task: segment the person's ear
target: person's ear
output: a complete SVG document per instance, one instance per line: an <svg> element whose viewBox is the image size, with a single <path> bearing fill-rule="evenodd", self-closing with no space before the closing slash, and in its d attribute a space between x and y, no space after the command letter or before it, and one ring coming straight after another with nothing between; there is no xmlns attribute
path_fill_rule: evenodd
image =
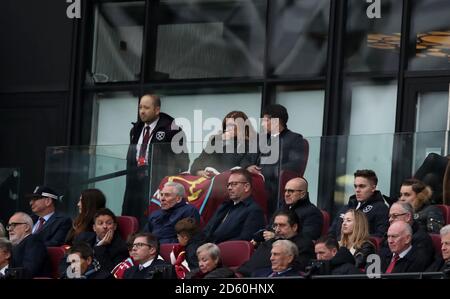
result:
<svg viewBox="0 0 450 299"><path fill-rule="evenodd" d="M88 266L92 264L93 260L94 259L90 256L86 259Z"/></svg>

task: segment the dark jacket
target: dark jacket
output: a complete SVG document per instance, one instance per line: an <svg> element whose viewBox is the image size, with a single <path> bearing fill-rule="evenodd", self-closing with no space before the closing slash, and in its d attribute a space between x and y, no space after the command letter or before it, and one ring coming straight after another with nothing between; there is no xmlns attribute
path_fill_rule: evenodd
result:
<svg viewBox="0 0 450 299"><path fill-rule="evenodd" d="M292 205L286 206L289 210L293 210L297 215L299 219L299 230L308 237L313 240L317 240L321 235L322 228L323 224L323 220L321 211L315 205L311 203L309 197L308 192L307 195Z"/></svg>
<svg viewBox="0 0 450 299"><path fill-rule="evenodd" d="M397 261L391 273L398 273L419 272L424 272L430 264L426 258L423 258L413 245L411 250L402 258ZM386 255L381 256L381 267L382 273L385 273L392 259L392 254Z"/></svg>
<svg viewBox="0 0 450 299"><path fill-rule="evenodd" d="M39 277L51 277L50 263L46 247L42 239L35 235L30 234L26 237L17 245L13 246L12 255L12 262L9 268L18 268L23 267L25 272L24 274L26 278Z"/></svg>
<svg viewBox="0 0 450 299"><path fill-rule="evenodd" d="M84 232L79 235L74 241L74 243L81 242L85 242L89 244L94 251L94 255L95 259L100 263L101 269L110 272L114 267L125 259L129 256L127 245L125 241L121 239L121 238L117 232L115 233L111 243L107 245L96 246L97 241L97 237L96 233L92 232Z"/></svg>
<svg viewBox="0 0 450 299"><path fill-rule="evenodd" d="M431 264L435 253L432 240L428 233L414 220L412 227L413 233L412 240L412 244L416 252L416 256L420 256L423 263L427 266ZM387 240L387 236L385 236L382 241L380 249L380 256L384 256L390 259L393 256L389 248Z"/></svg>
<svg viewBox="0 0 450 299"><path fill-rule="evenodd" d="M341 247L336 254L330 261L330 275L340 275L359 274L363 273L355 266L355 261L354 257L347 248Z"/></svg>
<svg viewBox="0 0 450 299"><path fill-rule="evenodd" d="M265 218L262 209L255 202L251 196L236 204L232 201L228 200L222 203L209 221L204 230L205 235L208 242L212 242L217 244L224 241L233 240L245 240L250 241L255 232L264 227L265 223Z"/></svg>
<svg viewBox="0 0 450 299"><path fill-rule="evenodd" d="M138 171L136 158L137 150L136 146L145 123L140 120L134 124L130 132L130 144L127 155L127 181L122 211L122 215L128 215L135 216L141 219L145 210L146 200L149 193L153 194L158 187L161 180L168 175L172 175L180 173L187 170L189 166L189 157L186 151L179 153L172 152L171 142L177 142L180 147L186 148L184 132L172 124L174 120L172 117L164 113L160 113L158 121L155 128L152 133L152 138L148 147L149 153L149 160L150 167L141 167ZM150 183L152 190L148 190L149 180L150 175ZM172 139L177 136L176 140Z"/></svg>
<svg viewBox="0 0 450 299"><path fill-rule="evenodd" d="M414 215L414 220L418 222L423 229L429 233L434 233L438 234L441 228L445 225L445 221L441 210L436 206L427 204L422 206L420 210L416 211Z"/></svg>
<svg viewBox="0 0 450 299"><path fill-rule="evenodd" d="M268 240L261 243L256 250L252 255L249 260L242 265L237 271L246 277L250 276L254 272L260 269L265 268L271 267L271 262L270 260L272 245L277 239L273 238L273 239ZM304 271L310 260L315 257L314 250L314 246L312 240L307 237L302 233L296 235L289 239L296 244L299 251L299 254L293 264L293 268L297 271Z"/></svg>
<svg viewBox="0 0 450 299"><path fill-rule="evenodd" d="M365 241L361 246L361 247L356 250L353 255L355 259L355 264L356 268L360 269L364 269L366 267L367 257L371 254L375 254L376 252L375 246L369 241Z"/></svg>
<svg viewBox="0 0 450 299"><path fill-rule="evenodd" d="M305 142L302 135L293 132L286 128L280 133L278 137L273 138L269 135L264 136L267 140L268 145L273 146L278 142L279 150L278 148L279 155L274 163L267 160L268 157L274 154L268 148L264 148L260 143L257 165L262 168L262 174L264 175L266 188L269 196L268 209L269 218L276 211L279 202L283 202L283 194L278 194L279 184L279 173L284 170L291 171L302 177L304 172L304 167L306 164L307 154L305 151Z"/></svg>
<svg viewBox="0 0 450 299"><path fill-rule="evenodd" d="M434 261L426 270L426 272L445 272L449 274L450 274L450 260L446 262L444 260L441 256L436 256L435 260Z"/></svg>
<svg viewBox="0 0 450 299"><path fill-rule="evenodd" d="M56 246L60 246L64 244L67 235L72 226L72 220L68 217L61 213L55 212L48 220L44 225L40 232L36 234L42 239L47 247ZM32 217L34 225L38 221L39 217L35 215Z"/></svg>
<svg viewBox="0 0 450 299"><path fill-rule="evenodd" d="M234 272L230 269L226 267L219 266L213 270L207 273L203 273L198 269L196 269L186 274L186 279L207 279L228 278L235 278L236 276Z"/></svg>
<svg viewBox="0 0 450 299"><path fill-rule="evenodd" d="M292 267L291 267L284 271L280 273L274 273L274 272L271 267L267 267L265 268L259 269L252 273L251 277L273 277L273 278L277 277L281 277L300 276L299 271Z"/></svg>
<svg viewBox="0 0 450 299"><path fill-rule="evenodd" d="M361 205L358 209L362 211L366 214L368 220L369 226L369 231L370 235L379 237L383 237L385 234L389 225L388 219L389 209L385 202L383 197L380 191L375 191L373 195L363 203ZM342 217L345 212L350 209L356 209L358 202L355 195L352 195L349 200L348 204L341 209L337 216L334 220L332 225L330 229L330 233L334 236L339 239L341 234Z"/></svg>
<svg viewBox="0 0 450 299"><path fill-rule="evenodd" d="M199 267L198 262L198 258L196 252L199 246L203 245L205 243L205 239L206 237L203 232L199 232L191 237L186 245L186 251L185 260L186 260L188 264L190 269L194 269Z"/></svg>
<svg viewBox="0 0 450 299"><path fill-rule="evenodd" d="M149 216L147 224L144 229L145 232L150 232L157 236L161 244L162 243L178 243L177 236L175 229L175 226L178 221L184 218L190 217L196 219L197 223L200 223L200 216L198 212L197 208L189 204L183 199L183 200L176 204L168 210L164 210L160 209L155 211Z"/></svg>
<svg viewBox="0 0 450 299"><path fill-rule="evenodd" d="M150 265L146 268L139 270L139 265L134 266L126 270L124 274L124 279L158 279L162 278L167 279L176 279L175 271L172 265L163 260L157 259L155 258Z"/></svg>
<svg viewBox="0 0 450 299"><path fill-rule="evenodd" d="M190 170L191 174L196 175L197 171L203 170L207 167L214 167L218 172L223 172L237 166L244 168L256 164L258 153L249 153L249 146L247 142L245 145L238 145L236 137L234 140L233 152L229 152L223 143L220 135L215 135L208 143L206 148L202 152L199 157L194 160ZM223 152L216 152L214 148L220 148Z"/></svg>

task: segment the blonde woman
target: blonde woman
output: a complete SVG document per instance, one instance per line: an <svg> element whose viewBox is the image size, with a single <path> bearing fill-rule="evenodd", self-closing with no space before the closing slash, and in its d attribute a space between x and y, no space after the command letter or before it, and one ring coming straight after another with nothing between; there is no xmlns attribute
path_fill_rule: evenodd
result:
<svg viewBox="0 0 450 299"><path fill-rule="evenodd" d="M375 253L375 247L369 240L369 228L368 221L365 214L361 210L349 209L344 215L341 231L341 238L339 245L347 248L351 252L355 259L355 265L357 268L364 269L366 265L367 257L371 254Z"/></svg>

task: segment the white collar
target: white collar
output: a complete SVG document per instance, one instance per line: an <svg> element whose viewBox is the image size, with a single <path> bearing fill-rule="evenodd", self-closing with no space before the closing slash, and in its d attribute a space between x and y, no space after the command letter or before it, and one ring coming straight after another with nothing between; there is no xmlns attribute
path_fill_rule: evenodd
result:
<svg viewBox="0 0 450 299"><path fill-rule="evenodd" d="M152 259L151 259L143 264L138 265L143 268L146 268L150 266L154 259L153 257Z"/></svg>
<svg viewBox="0 0 450 299"><path fill-rule="evenodd" d="M412 248L412 245L410 245L407 249L403 251L399 254L399 258L404 258L409 252Z"/></svg>
<svg viewBox="0 0 450 299"><path fill-rule="evenodd" d="M0 269L0 274L5 275L6 269L10 268L9 267L9 264L6 265L6 266Z"/></svg>

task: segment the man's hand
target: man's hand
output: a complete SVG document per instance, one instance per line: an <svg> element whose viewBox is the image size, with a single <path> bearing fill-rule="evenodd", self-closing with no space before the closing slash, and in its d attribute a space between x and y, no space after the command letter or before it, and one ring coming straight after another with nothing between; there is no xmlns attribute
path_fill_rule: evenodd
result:
<svg viewBox="0 0 450 299"><path fill-rule="evenodd" d="M271 239L275 237L275 233L271 231L267 231L267 230L263 232L263 237L265 241L266 239L266 241Z"/></svg>
<svg viewBox="0 0 450 299"><path fill-rule="evenodd" d="M114 230L109 230L105 235L105 237L97 243L97 246L107 245L111 244L114 234Z"/></svg>
<svg viewBox="0 0 450 299"><path fill-rule="evenodd" d="M252 166L247 167L247 169L250 173L255 174L261 174L261 167L259 167L255 165L250 165Z"/></svg>

